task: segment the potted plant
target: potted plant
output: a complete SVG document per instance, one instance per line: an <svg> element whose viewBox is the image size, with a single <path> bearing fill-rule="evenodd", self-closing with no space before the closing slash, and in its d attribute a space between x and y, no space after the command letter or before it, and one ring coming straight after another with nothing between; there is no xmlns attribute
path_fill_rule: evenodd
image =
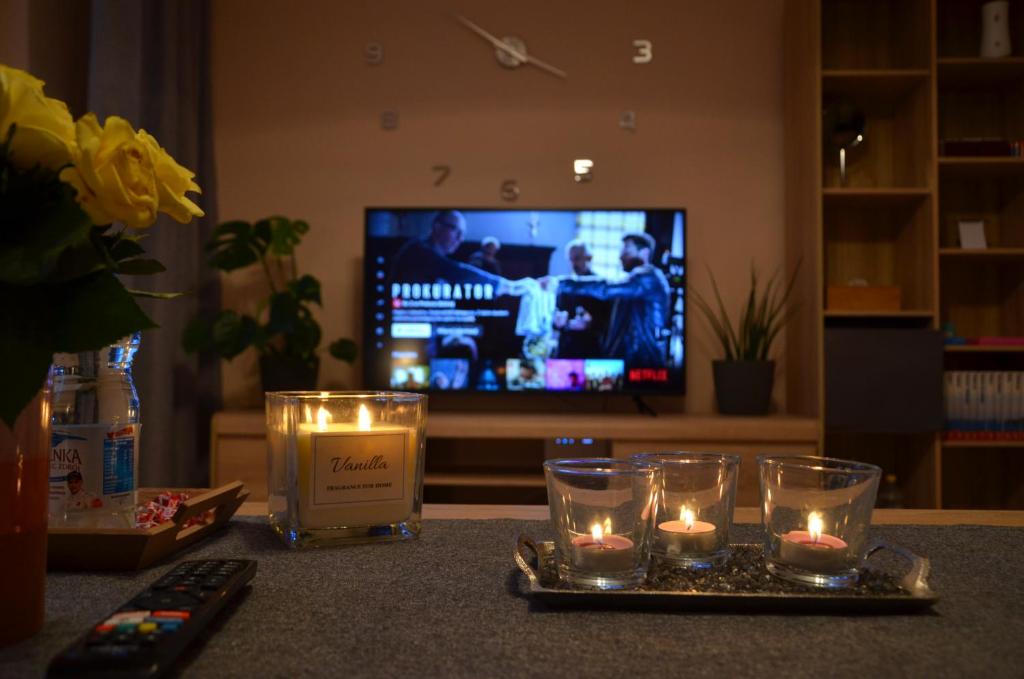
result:
<svg viewBox="0 0 1024 679"><path fill-rule="evenodd" d="M225 359L232 359L250 346L259 352L261 379L264 391L308 390L316 388L319 365L318 349L321 339L321 328L313 315L311 305L321 306L321 284L313 275L298 273L295 250L309 229L308 222L273 216L255 222L231 221L218 225L206 246L209 264L222 271L229 272L258 263L264 274L268 295L259 307L255 316L224 309L214 320L198 318L191 322L184 333L183 342L186 351L212 350ZM357 356L357 347L351 339L341 338L329 345L329 353L337 359L352 364Z"/></svg>
<svg viewBox="0 0 1024 679"><path fill-rule="evenodd" d="M798 270L798 265L784 288L777 285L778 272L772 276L761 291L756 270L752 263L750 289L735 327L727 312L713 273L709 272L717 310L694 288L690 289L694 302L710 324L723 349L724 359L713 361L713 373L718 411L724 414L741 415L762 415L768 413L774 381L775 363L770 357L772 344L787 320L792 307L788 304Z"/></svg>

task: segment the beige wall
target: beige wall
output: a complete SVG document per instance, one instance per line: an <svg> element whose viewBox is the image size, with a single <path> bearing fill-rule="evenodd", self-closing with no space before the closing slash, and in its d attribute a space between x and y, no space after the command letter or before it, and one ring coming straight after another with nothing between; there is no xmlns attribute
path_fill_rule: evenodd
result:
<svg viewBox="0 0 1024 679"><path fill-rule="evenodd" d="M220 219L255 219L275 212L309 220L313 228L299 254L300 266L323 280L325 308L321 316L326 338L361 334L362 207L369 205L501 207L497 189L503 179L516 178L522 189L521 205L530 207L681 206L688 210L690 282L707 289L706 265L715 270L730 306L737 307L746 289L750 259L769 272L783 259L781 0L734 2L592 0L588 2L522 0L514 4L429 1L267 3L248 0L217 0L213 6L214 119ZM493 49L451 19L456 9L498 34L522 36L532 53L569 72L565 82L532 68L505 69L496 64ZM686 411L713 411L710 362L717 350L705 325L690 308ZM259 404L258 377L251 356L224 366L224 392L228 406ZM324 386L357 385L359 372L325 357L320 379ZM595 181L580 186L571 180L571 160L579 156L595 159ZM247 298L239 289L259 279L253 274L232 275L224 299L235 306ZM654 61L642 66L631 63L633 38L653 40ZM372 40L384 44L385 64L369 67L362 60L363 45ZM636 110L639 126L635 134L618 129L617 118L625 109ZM379 114L387 108L399 111L400 128L389 132L380 129ZM450 164L454 172L443 186L434 188L431 165ZM658 408L683 408L681 399L654 399Z"/></svg>

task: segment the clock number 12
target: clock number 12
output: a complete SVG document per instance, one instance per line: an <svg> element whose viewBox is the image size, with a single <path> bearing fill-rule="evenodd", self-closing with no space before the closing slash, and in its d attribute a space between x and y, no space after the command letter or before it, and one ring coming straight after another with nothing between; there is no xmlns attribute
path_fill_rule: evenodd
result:
<svg viewBox="0 0 1024 679"><path fill-rule="evenodd" d="M636 51L632 58L634 64L645 64L650 63L653 59L653 45L652 41L645 39L635 39L632 44Z"/></svg>

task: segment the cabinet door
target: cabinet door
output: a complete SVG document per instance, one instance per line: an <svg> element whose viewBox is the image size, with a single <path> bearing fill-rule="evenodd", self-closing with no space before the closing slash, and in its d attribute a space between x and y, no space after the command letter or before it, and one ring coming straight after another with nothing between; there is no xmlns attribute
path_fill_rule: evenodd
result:
<svg viewBox="0 0 1024 679"><path fill-rule="evenodd" d="M825 358L826 428L839 431L873 433L922 433L939 431L943 425L943 340L939 331L919 329L828 328L825 334Z"/></svg>

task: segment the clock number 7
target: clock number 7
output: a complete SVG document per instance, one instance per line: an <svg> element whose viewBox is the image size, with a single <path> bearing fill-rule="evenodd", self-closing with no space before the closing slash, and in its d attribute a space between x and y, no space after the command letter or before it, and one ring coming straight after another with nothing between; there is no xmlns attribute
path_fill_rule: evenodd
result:
<svg viewBox="0 0 1024 679"><path fill-rule="evenodd" d="M436 165L432 167L433 171L439 173L433 184L435 187L440 186L447 178L451 172L451 167L446 165Z"/></svg>
<svg viewBox="0 0 1024 679"><path fill-rule="evenodd" d="M645 64L650 63L653 59L653 45L652 41L645 39L635 39L632 44L636 51L632 58L634 64Z"/></svg>

